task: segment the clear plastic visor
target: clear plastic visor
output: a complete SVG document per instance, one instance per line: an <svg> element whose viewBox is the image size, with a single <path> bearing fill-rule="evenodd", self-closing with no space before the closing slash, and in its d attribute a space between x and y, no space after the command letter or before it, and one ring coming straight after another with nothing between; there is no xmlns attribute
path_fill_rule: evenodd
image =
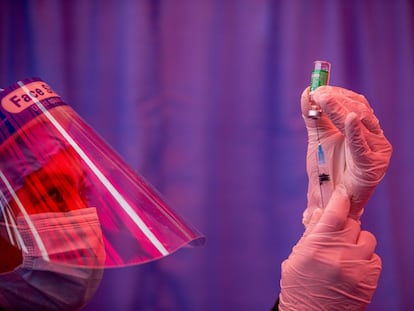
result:
<svg viewBox="0 0 414 311"><path fill-rule="evenodd" d="M186 245L200 245L205 241L201 234L181 219L166 203L155 189L121 159L70 106L66 105L45 83L38 79L20 82L0 93L3 125L0 129L0 189L1 193L0 236L14 248L21 251L23 261L37 256L46 261L78 266L109 267L139 264L165 256Z"/></svg>

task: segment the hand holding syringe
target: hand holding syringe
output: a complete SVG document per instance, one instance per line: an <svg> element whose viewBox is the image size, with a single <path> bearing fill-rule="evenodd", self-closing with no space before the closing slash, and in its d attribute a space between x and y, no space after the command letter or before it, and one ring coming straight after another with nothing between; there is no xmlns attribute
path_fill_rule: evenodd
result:
<svg viewBox="0 0 414 311"><path fill-rule="evenodd" d="M350 217L358 219L363 211L363 207L370 197L378 183L383 177L388 166L392 151L392 147L386 138L373 111L365 97L346 89L326 85L329 80L329 65L325 62L315 62L315 69L312 74L311 87L306 89L302 95L301 102L302 112L307 129L309 140L307 156L307 171L309 179L308 194L308 206L305 212L303 222L307 224L311 215L316 208L324 208L328 202L333 189L339 184L344 184L351 199Z"/></svg>

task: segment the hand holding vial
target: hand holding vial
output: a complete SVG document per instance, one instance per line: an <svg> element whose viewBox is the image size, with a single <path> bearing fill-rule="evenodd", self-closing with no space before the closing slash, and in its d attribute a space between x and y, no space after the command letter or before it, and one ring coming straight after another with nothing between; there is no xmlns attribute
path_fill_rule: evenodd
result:
<svg viewBox="0 0 414 311"><path fill-rule="evenodd" d="M308 134L307 173L309 178L307 207L303 216L305 231L287 259L282 264L279 301L272 310L364 310L370 302L375 291L382 266L380 257L375 253L376 243L374 235L366 231L361 231L361 223L359 219L365 206L377 185L384 176L389 163L393 147L386 138L372 109L364 96L339 87L328 86L330 63L317 61L312 76L311 86L302 92L301 109Z"/></svg>
<svg viewBox="0 0 414 311"><path fill-rule="evenodd" d="M307 171L309 179L308 192L308 205L305 211L303 221L306 226L309 222L313 212L316 208L321 207L321 192L319 182L319 174L317 154L318 138L323 148L333 188L339 184L344 184L351 199L350 217L358 220L362 213L364 206L371 196L375 188L384 176L389 163L392 152L392 146L384 135L378 120L368 102L364 96L343 88L332 86L320 86L313 92L311 101L309 94L309 88L305 89L301 98L301 108L308 134ZM317 121L309 117L309 111L314 104L318 105L322 112Z"/></svg>

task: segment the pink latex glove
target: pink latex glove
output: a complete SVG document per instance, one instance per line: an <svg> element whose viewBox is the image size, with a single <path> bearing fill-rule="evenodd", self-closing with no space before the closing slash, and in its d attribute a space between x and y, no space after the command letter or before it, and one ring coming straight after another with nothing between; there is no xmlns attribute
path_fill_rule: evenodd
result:
<svg viewBox="0 0 414 311"><path fill-rule="evenodd" d="M375 188L384 176L389 163L392 152L392 146L384 135L377 118L365 97L346 89L332 86L321 86L315 90L312 98L322 109L322 116L317 120L307 117L310 106L309 88L305 89L301 98L301 107L308 133L309 142L307 156L307 171L309 179L308 194L308 206L304 213L303 222L307 225L315 208L322 207L318 176L317 157L317 125L321 144L323 148L329 169L330 177L333 183L333 189L338 184L344 184L351 199L350 217L358 220L362 213L364 206L371 196ZM324 203L328 202L329 198L324 198Z"/></svg>
<svg viewBox="0 0 414 311"><path fill-rule="evenodd" d="M281 290L280 295L279 310L283 311L288 310L308 311L313 310L327 310L331 311L338 310L364 310L370 302L376 288L381 269L381 261L379 256L374 253L376 245L375 237L369 232L360 230L360 222L348 217L350 206L349 198L343 185L338 185L325 209L316 209L304 234L292 251L289 257L282 264L282 275L280 283Z"/></svg>

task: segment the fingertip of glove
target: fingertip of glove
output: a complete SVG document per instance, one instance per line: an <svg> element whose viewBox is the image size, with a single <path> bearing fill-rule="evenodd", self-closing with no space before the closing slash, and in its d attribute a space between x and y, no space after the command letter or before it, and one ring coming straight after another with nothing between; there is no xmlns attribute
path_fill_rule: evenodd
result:
<svg viewBox="0 0 414 311"><path fill-rule="evenodd" d="M316 208L313 212L310 219L309 224L310 225L314 225L318 222L320 218L323 213L322 209L320 208Z"/></svg>
<svg viewBox="0 0 414 311"><path fill-rule="evenodd" d="M336 195L343 197L346 197L347 199L348 195L347 190L344 184L338 184L337 186L336 184L335 191Z"/></svg>
<svg viewBox="0 0 414 311"><path fill-rule="evenodd" d="M372 252L374 252L376 247L377 243L376 237L371 232L364 230L362 230L359 235L358 239L357 244L362 245L368 245L371 249L372 247Z"/></svg>
<svg viewBox="0 0 414 311"><path fill-rule="evenodd" d="M374 253L373 256L372 260L377 263L377 265L380 271L381 269L382 271L382 260L380 256L376 253Z"/></svg>
<svg viewBox="0 0 414 311"><path fill-rule="evenodd" d="M348 134L350 130L352 131L357 129L360 128L361 121L360 118L355 112L351 111L346 115L344 123L345 127L345 129L348 129Z"/></svg>
<svg viewBox="0 0 414 311"><path fill-rule="evenodd" d="M330 100L332 87L328 85L324 85L317 88L312 95L313 100L317 103L320 104L324 104Z"/></svg>
<svg viewBox="0 0 414 311"><path fill-rule="evenodd" d="M302 99L307 98L305 99L309 98L310 87L309 86L305 88L302 93L301 96Z"/></svg>
<svg viewBox="0 0 414 311"><path fill-rule="evenodd" d="M352 111L348 113L346 117L346 119L351 121L355 119L358 119L358 115L353 111Z"/></svg>

